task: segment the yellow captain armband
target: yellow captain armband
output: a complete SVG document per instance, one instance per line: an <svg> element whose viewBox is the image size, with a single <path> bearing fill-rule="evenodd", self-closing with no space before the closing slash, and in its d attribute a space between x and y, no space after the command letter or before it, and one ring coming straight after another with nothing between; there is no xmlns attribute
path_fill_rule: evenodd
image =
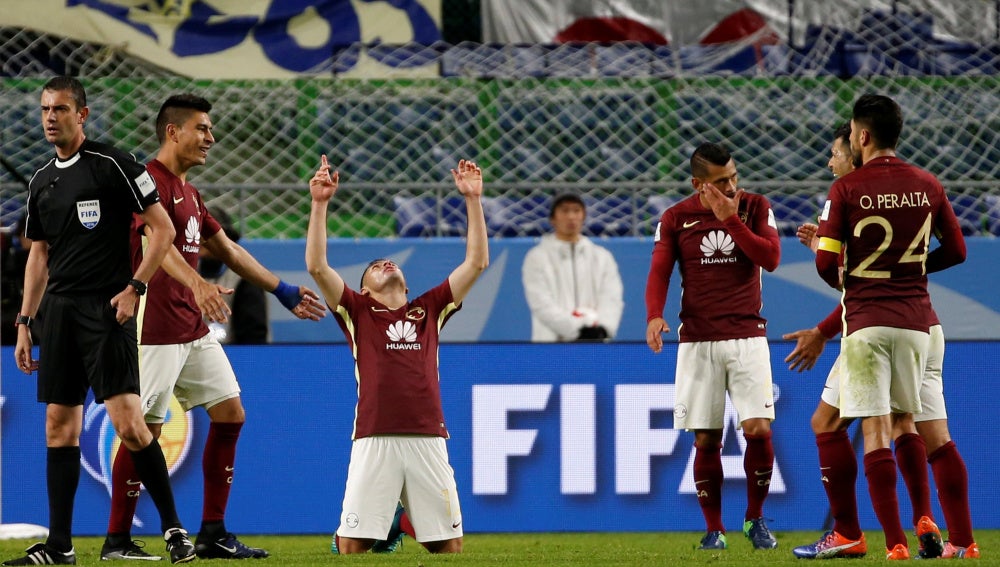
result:
<svg viewBox="0 0 1000 567"><path fill-rule="evenodd" d="M818 245L818 250L822 250L830 252L837 254L840 254L842 247L842 242L828 237L820 237Z"/></svg>

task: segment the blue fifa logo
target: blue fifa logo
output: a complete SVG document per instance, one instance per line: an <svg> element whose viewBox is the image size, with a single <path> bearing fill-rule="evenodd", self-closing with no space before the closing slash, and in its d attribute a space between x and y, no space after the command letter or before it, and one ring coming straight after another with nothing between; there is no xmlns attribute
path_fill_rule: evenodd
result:
<svg viewBox="0 0 1000 567"><path fill-rule="evenodd" d="M79 222L87 229L92 229L99 223L101 215L100 200L89 200L87 201L79 201L76 203Z"/></svg>
<svg viewBox="0 0 1000 567"><path fill-rule="evenodd" d="M112 488L112 470L116 454L120 450L127 450L122 444L115 431L104 405L95 403L92 392L85 407L83 430L80 437L81 463L85 471L95 480L106 488L110 500ZM168 471L171 476L184 464L187 459L194 434L192 416L185 412L178 401L173 396L159 440L166 462ZM135 526L142 527L144 522L137 516L132 520Z"/></svg>

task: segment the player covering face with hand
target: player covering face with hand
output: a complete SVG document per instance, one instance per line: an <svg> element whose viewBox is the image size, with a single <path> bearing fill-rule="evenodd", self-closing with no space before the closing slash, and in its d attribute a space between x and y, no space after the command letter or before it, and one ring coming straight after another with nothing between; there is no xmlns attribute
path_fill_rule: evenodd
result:
<svg viewBox="0 0 1000 567"><path fill-rule="evenodd" d="M646 288L647 343L655 354L663 349L662 333L670 331L663 314L670 277L675 263L680 264L682 295L676 373L676 403L673 411L675 428L695 431L694 481L707 529L699 549L716 550L728 547L721 511L723 472L721 452L727 392L737 411L746 442L744 461L748 502L742 531L756 549L771 549L778 545L763 519L763 502L768 494L774 459L770 423L775 418L769 350L766 338L766 320L761 317L761 268L773 272L780 260L780 244L772 211L766 198L739 189L736 165L728 151L718 144L706 143L699 146L691 157L692 184L697 193L664 211L655 233L652 260Z"/></svg>

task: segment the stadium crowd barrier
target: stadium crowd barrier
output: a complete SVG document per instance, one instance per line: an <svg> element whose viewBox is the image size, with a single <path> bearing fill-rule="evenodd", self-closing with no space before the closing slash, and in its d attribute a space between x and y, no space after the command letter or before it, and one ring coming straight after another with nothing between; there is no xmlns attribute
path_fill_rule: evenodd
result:
<svg viewBox="0 0 1000 567"><path fill-rule="evenodd" d="M662 354L653 355L644 344L482 344L443 344L440 350L442 398L450 436L450 461L456 472L465 532L636 531L700 531L704 526L691 478L693 435L672 428L676 344L667 344ZM240 383L248 418L242 432L226 526L239 534L332 533L338 524L349 456L356 387L349 349L344 345L226 346ZM839 346L830 343L813 372L801 375L788 371L782 361L794 345L778 341L770 346L776 393L774 433L775 467L765 513L777 531L828 529L830 521L809 420ZM944 371L950 430L967 463L973 524L978 529L1000 529L993 479L1000 462L990 431L981 429L982 417L994 413L989 377L1000 355L1000 342L953 342L948 345ZM2 378L2 521L46 525L45 488L44 406L35 401L35 383L14 368L12 346L0 350ZM76 496L75 535L103 535L109 510L108 479L116 442L103 406L87 406L81 449L84 471ZM169 462L179 512L185 525L196 526L202 510L201 453L210 423L201 409L185 415L175 404L160 442ZM742 435L735 429L735 411L727 406L723 457L725 476L723 507L725 525L738 533L745 505ZM134 535L158 534L158 517L148 497L141 496ZM879 530L861 474L857 491L863 529ZM904 485L899 483L902 518L911 517ZM862 446L856 425L852 430L857 450ZM935 517L943 518L935 498Z"/></svg>

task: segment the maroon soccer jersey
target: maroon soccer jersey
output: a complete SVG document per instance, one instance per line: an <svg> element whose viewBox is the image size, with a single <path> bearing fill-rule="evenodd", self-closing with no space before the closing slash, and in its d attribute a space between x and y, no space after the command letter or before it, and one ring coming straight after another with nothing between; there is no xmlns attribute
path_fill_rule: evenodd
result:
<svg viewBox="0 0 1000 567"><path fill-rule="evenodd" d="M964 243L957 220L941 185L933 175L894 157L878 157L833 183L828 201L820 218L818 234L821 239L821 248L816 260L820 273L828 283L837 283L838 276L835 255L824 248L823 239L845 243L844 266L844 304L846 317L845 336L865 327L882 326L927 332L934 317L927 288L927 268L938 269L964 260ZM930 238L935 233L941 236L942 246L928 257Z"/></svg>
<svg viewBox="0 0 1000 567"><path fill-rule="evenodd" d="M441 404L438 365L439 334L448 318L461 307L454 302L449 282L445 281L399 309L389 309L369 296L360 294L345 286L340 304L331 309L344 333L355 360L355 377L358 383L358 401L352 438L356 439L379 434L418 434L448 437Z"/></svg>
<svg viewBox="0 0 1000 567"><path fill-rule="evenodd" d="M677 331L680 342L713 341L766 336L766 320L759 314L762 306L761 285L761 267L774 270L780 258L780 243L768 202L763 196L745 193L741 199L738 214L724 221L718 220L712 210L702 205L697 193L667 209L662 216L656 232L651 267L646 288L647 321L662 316L671 273L675 262L679 262L682 290L680 318L681 324Z"/></svg>
<svg viewBox="0 0 1000 567"><path fill-rule="evenodd" d="M149 282L139 332L139 343L146 345L180 344L199 339L209 332L196 303L193 292L159 268ZM183 181L171 172L160 162L154 159L147 165L147 169L156 182L159 197L173 224L176 232L174 245L190 266L197 268L201 239L213 236L220 230L220 225L208 212L197 189L189 183ZM144 225L141 218L136 216L133 223L132 240L132 258L133 271L137 268L142 258L141 236L144 232Z"/></svg>

